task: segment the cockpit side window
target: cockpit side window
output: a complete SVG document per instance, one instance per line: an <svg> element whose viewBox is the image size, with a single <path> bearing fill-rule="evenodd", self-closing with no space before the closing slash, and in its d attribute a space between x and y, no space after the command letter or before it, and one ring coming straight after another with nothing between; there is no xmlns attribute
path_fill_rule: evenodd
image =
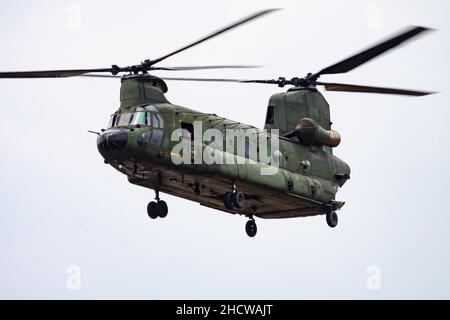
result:
<svg viewBox="0 0 450 320"><path fill-rule="evenodd" d="M163 129L164 127L164 121L161 115L157 113L152 113L153 123L153 127L155 128L159 128Z"/></svg>
<svg viewBox="0 0 450 320"><path fill-rule="evenodd" d="M151 112L152 116L153 133L151 141L152 144L158 145L162 143L164 131L162 130L164 126L163 120L160 114L156 111L157 112Z"/></svg>
<svg viewBox="0 0 450 320"><path fill-rule="evenodd" d="M153 125L154 128L159 128L159 119L156 113L152 113L152 117Z"/></svg>
<svg viewBox="0 0 450 320"><path fill-rule="evenodd" d="M118 114L115 113L110 116L110 120L109 120L107 128L109 129L110 128L116 126L116 123L118 118Z"/></svg>

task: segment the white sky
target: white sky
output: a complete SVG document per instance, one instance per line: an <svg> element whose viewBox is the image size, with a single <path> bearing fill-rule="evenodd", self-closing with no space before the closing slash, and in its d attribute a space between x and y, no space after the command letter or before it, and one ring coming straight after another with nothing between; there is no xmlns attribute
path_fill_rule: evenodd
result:
<svg viewBox="0 0 450 320"><path fill-rule="evenodd" d="M163 195L169 206L169 216L163 220L149 220L146 207L154 192L129 184L124 176L104 164L96 148L95 136L87 133L105 126L109 115L118 105L120 81L101 79L0 80L1 113L0 122L0 298L289 298L450 298L450 214L447 198L450 163L448 136L449 98L449 1L301 1L197 1L95 1L5 1L0 2L0 70L94 67L132 64L161 55L245 15L264 8L279 7L283 10L167 60L165 65L252 64L267 66L257 70L228 70L185 72L176 75L248 78L263 78L303 76L335 62L409 25L423 25L439 29L346 75L327 76L323 80L441 91L436 95L420 98L327 92L325 96L330 104L335 129L341 132L344 140L334 153L350 164L353 176L337 196L347 203L339 215L339 226L332 230L326 225L324 217L282 220L258 220L258 235L251 240L244 232L245 219L209 209L185 200ZM259 127L263 126L266 105L270 95L281 90L272 86L169 82L168 100L200 111L211 112ZM67 290L67 270L69 265L77 265L81 272L81 290ZM369 291L367 268L374 265L381 271L381 289Z"/></svg>

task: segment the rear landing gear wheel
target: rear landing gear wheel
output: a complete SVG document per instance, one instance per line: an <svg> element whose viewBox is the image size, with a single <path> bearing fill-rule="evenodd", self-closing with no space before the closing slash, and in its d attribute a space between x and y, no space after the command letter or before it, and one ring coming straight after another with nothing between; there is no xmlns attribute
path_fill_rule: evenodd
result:
<svg viewBox="0 0 450 320"><path fill-rule="evenodd" d="M243 192L237 191L235 192L226 192L224 195L224 202L225 208L229 210L236 209L240 209L244 208L245 204L245 196Z"/></svg>
<svg viewBox="0 0 450 320"><path fill-rule="evenodd" d="M248 220L245 227L247 235L250 237L254 237L256 235L257 231L257 226L254 220L252 219L250 220Z"/></svg>
<svg viewBox="0 0 450 320"><path fill-rule="evenodd" d="M244 208L245 202L245 197L243 193L239 191L238 191L232 194L232 201L235 207L239 209L240 209Z"/></svg>
<svg viewBox="0 0 450 320"><path fill-rule="evenodd" d="M157 203L153 201L152 201L148 203L147 208L147 212L149 216L151 219L155 219L157 218L159 214L158 213L159 210L157 210Z"/></svg>
<svg viewBox="0 0 450 320"><path fill-rule="evenodd" d="M224 196L224 204L227 209L232 210L234 207L233 198L234 194L231 192L226 192Z"/></svg>
<svg viewBox="0 0 450 320"><path fill-rule="evenodd" d="M333 228L337 226L338 222L338 217L336 212L335 211L331 211L326 213L326 220L329 227Z"/></svg>

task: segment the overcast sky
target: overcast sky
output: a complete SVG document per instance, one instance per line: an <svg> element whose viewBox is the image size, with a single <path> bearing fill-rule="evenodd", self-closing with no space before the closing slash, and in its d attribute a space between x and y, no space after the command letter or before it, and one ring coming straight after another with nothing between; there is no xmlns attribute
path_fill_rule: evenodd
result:
<svg viewBox="0 0 450 320"><path fill-rule="evenodd" d="M233 298L287 298L450 298L450 215L448 191L450 174L449 129L449 1L353 1L277 1L275 6L285 9L167 60L165 65L252 64L267 66L257 70L228 70L185 72L176 75L208 77L266 78L302 76L327 66L409 25L423 25L438 29L345 75L326 76L322 80L440 91L434 95L418 98L377 95L324 92L331 107L333 126L344 138L334 153L352 166L352 176L336 198L347 203L339 214L339 226L333 230L327 227L324 216L283 220L257 220L259 234L251 240L244 231L246 219L203 207L195 203L166 195L161 196L170 205L167 219L149 220L145 207L154 195L152 191L129 184L124 176L105 164L97 150L95 136L85 131L103 128L119 103L120 81L107 79L0 80L1 113L0 122L0 298ZM272 1L32 1L4 1L0 1L0 70L107 67L113 64L125 65L160 56L249 13L274 6ZM174 103L262 127L269 95L285 89L261 85L194 83L169 83L168 99Z"/></svg>

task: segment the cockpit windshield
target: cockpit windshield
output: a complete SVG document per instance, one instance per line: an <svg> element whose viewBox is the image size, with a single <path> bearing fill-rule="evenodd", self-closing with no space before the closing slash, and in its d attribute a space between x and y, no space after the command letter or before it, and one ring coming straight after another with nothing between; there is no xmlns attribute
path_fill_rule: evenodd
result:
<svg viewBox="0 0 450 320"><path fill-rule="evenodd" d="M132 113L125 113L120 115L117 122L116 120L116 126L120 127L122 126L126 126L130 124L130 121L132 117Z"/></svg>
<svg viewBox="0 0 450 320"><path fill-rule="evenodd" d="M118 114L117 112L111 116L108 124L108 128L114 127L133 126L152 126L152 124L154 128L164 128L163 118L159 114L158 110L152 105L143 106L137 107L133 113L128 113Z"/></svg>
<svg viewBox="0 0 450 320"><path fill-rule="evenodd" d="M134 125L150 125L150 114L147 112L142 108L138 108L135 112L132 117L131 123L129 124Z"/></svg>

